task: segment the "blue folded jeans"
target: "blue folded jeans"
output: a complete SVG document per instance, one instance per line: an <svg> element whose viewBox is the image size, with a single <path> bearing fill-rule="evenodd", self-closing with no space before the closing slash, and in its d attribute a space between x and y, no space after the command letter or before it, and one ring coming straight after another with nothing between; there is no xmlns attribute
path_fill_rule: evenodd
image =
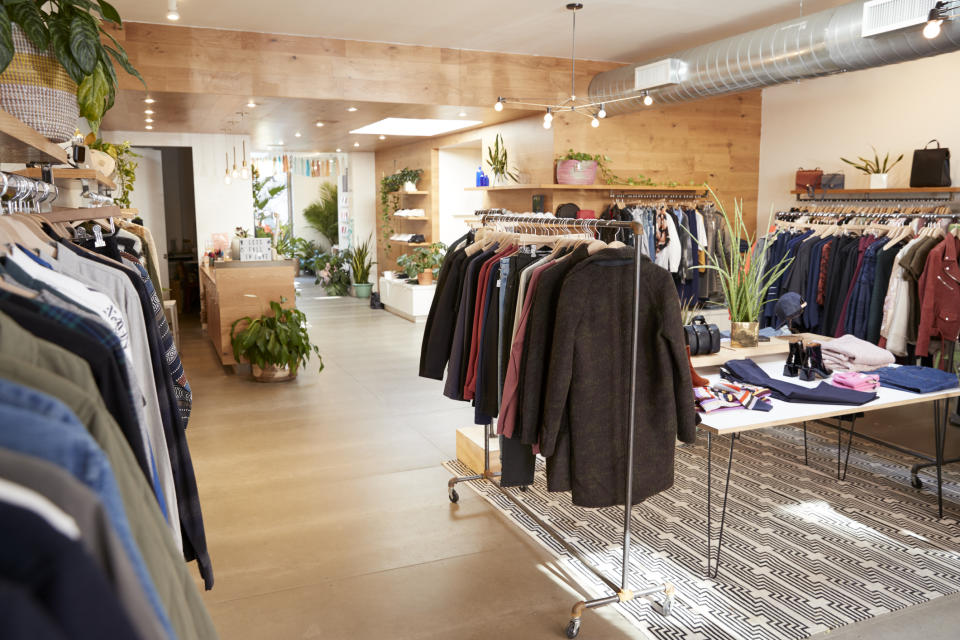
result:
<svg viewBox="0 0 960 640"><path fill-rule="evenodd" d="M956 374L933 368L909 365L911 366L887 367L870 372L879 376L881 386L898 389L915 393L930 393L955 388L959 385Z"/></svg>

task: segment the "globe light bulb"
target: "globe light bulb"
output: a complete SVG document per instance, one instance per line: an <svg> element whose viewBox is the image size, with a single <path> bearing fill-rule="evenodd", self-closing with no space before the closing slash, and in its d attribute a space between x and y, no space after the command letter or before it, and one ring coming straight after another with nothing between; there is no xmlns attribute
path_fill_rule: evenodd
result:
<svg viewBox="0 0 960 640"><path fill-rule="evenodd" d="M504 109L503 104L502 98L498 98L498 99L494 106L495 111L500 112Z"/></svg>
<svg viewBox="0 0 960 640"><path fill-rule="evenodd" d="M548 109L544 117L544 121L548 123L553 121L553 116L550 110Z"/></svg>
<svg viewBox="0 0 960 640"><path fill-rule="evenodd" d="M552 122L545 119L544 120L542 125L544 129L551 129L552 125Z"/></svg>
<svg viewBox="0 0 960 640"><path fill-rule="evenodd" d="M599 120L595 117L591 119L591 126L594 128L598 128L600 124Z"/></svg>
<svg viewBox="0 0 960 640"><path fill-rule="evenodd" d="M225 185L229 185L233 182L232 181L231 177L229 173L225 174L224 181Z"/></svg>
<svg viewBox="0 0 960 640"><path fill-rule="evenodd" d="M603 105L601 105L600 109L597 114L597 117L601 119L606 118L607 114Z"/></svg>
<svg viewBox="0 0 960 640"><path fill-rule="evenodd" d="M244 166L241 170L241 179L246 180L250 179L250 172L247 166Z"/></svg>
<svg viewBox="0 0 960 640"><path fill-rule="evenodd" d="M648 93L643 99L643 101L644 105L649 106L653 105L654 99Z"/></svg>
<svg viewBox="0 0 960 640"><path fill-rule="evenodd" d="M941 30L942 20L938 19L928 21L924 27L922 32L925 38L930 39L934 39L940 34Z"/></svg>

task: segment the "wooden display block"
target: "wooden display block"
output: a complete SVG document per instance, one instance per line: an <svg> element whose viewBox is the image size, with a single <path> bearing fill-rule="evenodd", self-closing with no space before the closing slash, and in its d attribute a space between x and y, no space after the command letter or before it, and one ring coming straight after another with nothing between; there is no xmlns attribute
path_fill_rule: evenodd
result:
<svg viewBox="0 0 960 640"><path fill-rule="evenodd" d="M467 466L476 474L482 474L484 470L484 426L469 426L457 429L456 440L456 454L459 461ZM499 437L494 437L489 440L490 452L490 466L492 472L500 471Z"/></svg>

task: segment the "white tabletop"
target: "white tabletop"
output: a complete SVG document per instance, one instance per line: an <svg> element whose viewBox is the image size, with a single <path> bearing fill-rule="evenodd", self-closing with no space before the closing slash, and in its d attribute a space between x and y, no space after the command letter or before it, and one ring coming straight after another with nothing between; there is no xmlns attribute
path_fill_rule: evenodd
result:
<svg viewBox="0 0 960 640"><path fill-rule="evenodd" d="M865 412L960 396L960 387L934 393L918 394L880 386L877 399L862 405L850 405L789 403L774 399L768 399L774 405L770 412L747 410L731 410L700 414L703 422L698 426L712 433L727 434L827 418L858 412ZM796 378L787 378L782 375L784 361L781 359L757 364L773 378L812 388L817 386L823 381L804 382ZM719 373L705 375L712 383L720 380Z"/></svg>

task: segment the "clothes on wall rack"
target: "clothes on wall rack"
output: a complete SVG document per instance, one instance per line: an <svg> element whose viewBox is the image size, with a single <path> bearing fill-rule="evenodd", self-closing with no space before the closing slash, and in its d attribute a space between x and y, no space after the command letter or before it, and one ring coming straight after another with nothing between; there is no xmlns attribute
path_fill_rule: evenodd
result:
<svg viewBox="0 0 960 640"><path fill-rule="evenodd" d="M90 208L70 226L44 213L0 213L0 486L14 485L18 500L0 489L0 548L0 577L5 593L29 605L32 628L54 627L62 635L33 637L186 639L218 637L186 565L195 558L207 589L214 585L195 476L185 433L193 397L163 312L154 260L158 254L148 230L128 222L120 229L112 218L92 227L93 234L80 225L105 215ZM8 621L0 620L0 636L4 636Z"/></svg>
<svg viewBox="0 0 960 640"><path fill-rule="evenodd" d="M502 436L502 487L532 484L536 451L546 458L549 491L571 491L575 505L595 507L624 504L625 465L610 461L624 461L631 365L631 328L634 309L634 247L595 240L592 228L580 237L548 235L551 230L527 228L520 221L510 233L485 230L457 239L445 258L424 336L420 375L440 379L447 363L445 396L474 403L476 424L486 424L498 416L497 430ZM644 395L635 422L635 467L644 471L635 475L633 499L637 503L672 485L675 438L694 440L696 415L681 325L677 289L672 276L641 252L640 265L638 385ZM566 230L585 230L574 220Z"/></svg>
<svg viewBox="0 0 960 640"><path fill-rule="evenodd" d="M794 323L796 329L837 337L848 334L884 347L897 356L929 356L931 341L956 341L960 327L960 270L957 266L957 256L960 246L957 229L949 224L957 218L940 206L921 212L916 207L906 211L874 207L826 207L823 211L813 210L778 213L769 258L774 265L783 257L793 259L792 264L778 281L769 288L762 320L763 327L773 324L774 301L787 292L797 292L808 302L804 312Z"/></svg>

